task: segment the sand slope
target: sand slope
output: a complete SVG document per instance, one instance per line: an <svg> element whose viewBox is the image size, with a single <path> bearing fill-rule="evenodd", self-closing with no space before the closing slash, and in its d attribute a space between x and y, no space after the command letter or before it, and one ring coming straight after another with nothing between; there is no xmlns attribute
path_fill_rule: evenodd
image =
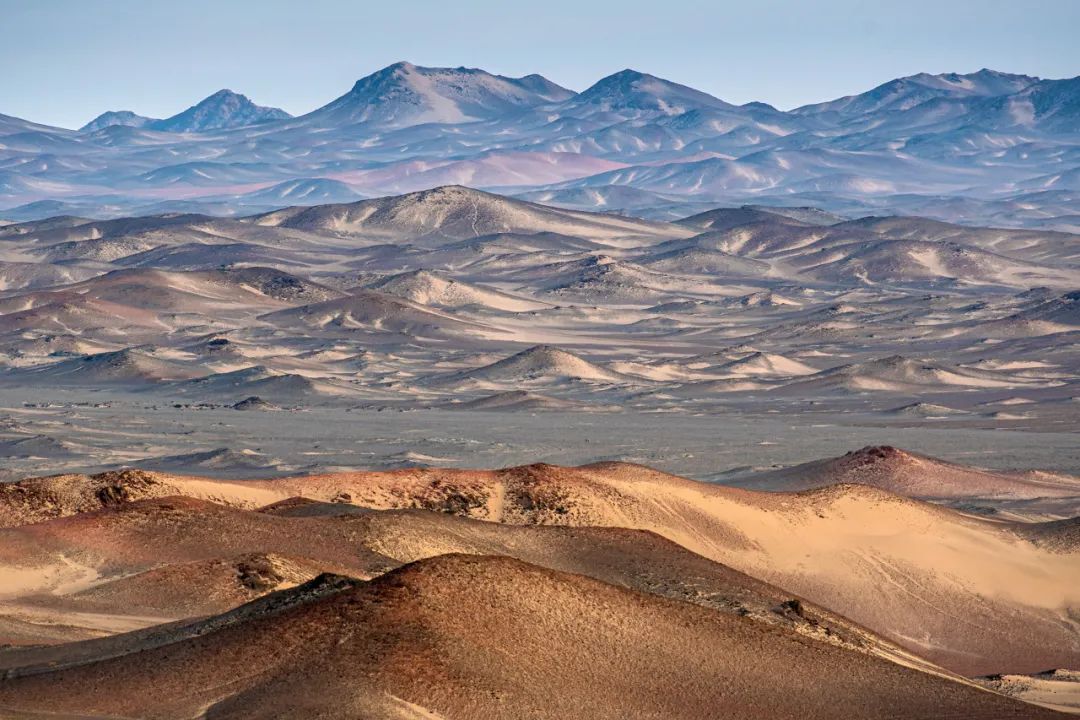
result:
<svg viewBox="0 0 1080 720"><path fill-rule="evenodd" d="M0 624L0 641L15 644L58 642L224 611L269 592L309 580L324 571L346 572L353 576L371 577L404 563L448 553L508 555L549 568L581 573L610 583L743 615L766 624L784 626L811 637L936 672L941 671L853 623L782 590L694 554L654 533L614 528L578 528L547 526L512 526L423 511L371 511L352 505L290 498L257 511L241 511L185 498L143 500L98 512L0 531L6 550L0 558L0 572L9 584L0 601L0 619L40 628L37 638ZM66 622L65 632L44 632Z"/></svg>
<svg viewBox="0 0 1080 720"><path fill-rule="evenodd" d="M865 486L841 485L799 494L761 493L699 483L631 464L602 463L575 468L535 465L496 471L425 469L313 476L261 481L223 482L146 473L53 479L1 486L10 499L0 504L7 525L100 506L100 493L119 498L187 494L250 509L296 495L379 508L424 508L507 523L622 527L652 530L696 553L776 585L840 613L950 669L965 674L1038 671L1049 667L1068 667L1080 661L1080 630L1075 619L1080 602L1080 546L1071 525L1017 525L981 520Z"/></svg>
<svg viewBox="0 0 1080 720"><path fill-rule="evenodd" d="M554 572L506 558L449 556L418 562L366 584L325 577L192 628L173 628L105 643L100 652L82 646L77 665L53 670L10 670L0 685L0 707L73 714L173 717L201 714L218 718L292 717L651 718L918 718L922 717L1035 718L1057 716L983 690L911 670L708 609L647 596L579 576Z"/></svg>
<svg viewBox="0 0 1080 720"><path fill-rule="evenodd" d="M995 472L947 462L888 446L863 448L836 458L815 461L775 471L760 473L739 481L741 487L765 490L800 491L840 482L870 485L908 496L942 498L985 497L1002 498L1080 497L1080 480L1062 476Z"/></svg>

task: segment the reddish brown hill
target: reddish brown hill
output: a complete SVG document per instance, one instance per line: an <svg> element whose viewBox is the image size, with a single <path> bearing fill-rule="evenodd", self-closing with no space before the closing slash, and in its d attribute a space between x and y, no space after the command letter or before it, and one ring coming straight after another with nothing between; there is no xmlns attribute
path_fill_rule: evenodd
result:
<svg viewBox="0 0 1080 720"><path fill-rule="evenodd" d="M1080 547L1055 530L1049 543L1035 526L984 521L864 485L840 485L796 494L747 491L692 481L628 463L600 463L575 468L535 465L491 471L428 469L348 473L258 481L229 482L141 473L66 479L68 498L99 497L80 489L107 484L109 497L159 493L190 494L242 507L257 507L294 496L380 508L422 508L506 523L617 527L650 530L698 554L775 585L835 611L952 670L969 675L1028 671L1080 665L1080 628L1075 621L1080 603ZM11 493L23 493L24 507L35 507L29 499L41 497L40 481L26 481ZM40 509L20 515L17 507L7 515L28 520L41 517ZM77 503L62 500L66 512Z"/></svg>
<svg viewBox="0 0 1080 720"><path fill-rule="evenodd" d="M335 582L326 579L189 628L170 628L118 642L103 640L100 654L83 647L75 665L10 670L0 685L0 706L18 712L160 718L201 715L217 718L307 717L634 718L891 718L1050 718L1058 715L995 694L697 606L660 599L579 576L542 569L510 559L450 555L416 563L364 585L337 581L338 592L319 589Z"/></svg>

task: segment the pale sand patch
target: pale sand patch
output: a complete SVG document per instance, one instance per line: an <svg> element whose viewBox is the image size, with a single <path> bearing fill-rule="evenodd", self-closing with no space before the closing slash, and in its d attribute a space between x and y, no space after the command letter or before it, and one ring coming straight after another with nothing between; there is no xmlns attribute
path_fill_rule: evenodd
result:
<svg viewBox="0 0 1080 720"><path fill-rule="evenodd" d="M400 720L444 720L445 716L413 703L407 701L394 695L389 695L388 699L392 705L391 709L397 713L396 717L400 718Z"/></svg>
<svg viewBox="0 0 1080 720"><path fill-rule="evenodd" d="M1080 715L1080 671L1056 670L1051 672L1034 675L1006 675L982 681L994 690L1028 702L1068 713Z"/></svg>
<svg viewBox="0 0 1080 720"><path fill-rule="evenodd" d="M62 594L76 592L92 586L101 579L100 573L93 567L76 562L61 554L53 564L43 566L25 567L14 565L0 565L0 598L21 596L26 594L47 591Z"/></svg>
<svg viewBox="0 0 1080 720"><path fill-rule="evenodd" d="M18 604L0 604L0 616L13 619L25 624L46 627L59 626L75 628L102 635L128 632L172 621L176 618L166 616L132 615L117 613L95 613L68 611L52 608L41 608Z"/></svg>

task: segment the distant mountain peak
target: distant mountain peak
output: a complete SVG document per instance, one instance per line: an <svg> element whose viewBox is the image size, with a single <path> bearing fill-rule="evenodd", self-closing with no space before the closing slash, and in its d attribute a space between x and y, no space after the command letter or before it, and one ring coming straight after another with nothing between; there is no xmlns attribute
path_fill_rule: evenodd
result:
<svg viewBox="0 0 1080 720"><path fill-rule="evenodd" d="M1036 81L1040 79L1036 76L1032 76L1024 74L1008 73L987 68L983 68L973 73L970 73L969 76L980 77L1016 78L1021 78ZM956 75L956 73L949 73L952 75Z"/></svg>
<svg viewBox="0 0 1080 720"><path fill-rule="evenodd" d="M93 132L111 126L121 126L141 128L157 120L126 110L119 111L108 111L101 114L79 129L80 132Z"/></svg>
<svg viewBox="0 0 1080 720"><path fill-rule="evenodd" d="M669 82L642 72L627 68L616 72L602 78L580 94L579 98L586 99L596 96L602 96L613 91L632 91L634 84L644 80L652 80L662 83Z"/></svg>
<svg viewBox="0 0 1080 720"><path fill-rule="evenodd" d="M210 102L218 102L228 100L234 98L238 99L239 101L248 100L245 96L230 89L224 88L213 93L203 100L200 104Z"/></svg>
<svg viewBox="0 0 1080 720"><path fill-rule="evenodd" d="M148 124L152 129L173 132L199 132L235 128L277 120L288 119L293 117L281 109L256 105L246 96L228 89L220 89L185 111L166 119Z"/></svg>
<svg viewBox="0 0 1080 720"><path fill-rule="evenodd" d="M774 105L759 101L752 101L744 104L740 107L751 109L755 109L764 110L772 112L780 112Z"/></svg>
<svg viewBox="0 0 1080 720"><path fill-rule="evenodd" d="M633 111L673 115L681 114L698 108L729 109L735 107L702 91L631 69L623 69L600 80L573 99L570 104L576 107L594 106L604 111Z"/></svg>
<svg viewBox="0 0 1080 720"><path fill-rule="evenodd" d="M947 83L962 91L981 96L993 96L1013 93L1023 89L1039 81L1038 77L1021 74L1007 73L984 68L973 73L964 74L955 72L936 74L921 73L904 79L916 80L933 85L943 83Z"/></svg>
<svg viewBox="0 0 1080 720"><path fill-rule="evenodd" d="M418 66L406 61L399 61L358 80L346 94L307 116L328 123L366 123L391 127L404 127L428 123L460 123L492 118L546 104L563 101L573 96L572 92L538 75L515 78L496 75L474 68L435 68Z"/></svg>
<svg viewBox="0 0 1080 720"><path fill-rule="evenodd" d="M349 93L362 93L366 92L382 83L397 81L420 70L417 66L407 61L398 61L357 80L351 89Z"/></svg>
<svg viewBox="0 0 1080 720"><path fill-rule="evenodd" d="M619 82L630 82L652 76L642 72L629 68L625 68L608 76L600 81Z"/></svg>
<svg viewBox="0 0 1080 720"><path fill-rule="evenodd" d="M836 112L847 115L859 115L887 109L894 110L905 110L930 100L941 98L985 98L1003 96L1020 92L1039 82L1039 78L1031 76L1005 73L984 68L974 73L965 74L955 73L932 74L924 72L891 80L862 93L823 103L810 105L794 110L798 114L811 114L821 112Z"/></svg>

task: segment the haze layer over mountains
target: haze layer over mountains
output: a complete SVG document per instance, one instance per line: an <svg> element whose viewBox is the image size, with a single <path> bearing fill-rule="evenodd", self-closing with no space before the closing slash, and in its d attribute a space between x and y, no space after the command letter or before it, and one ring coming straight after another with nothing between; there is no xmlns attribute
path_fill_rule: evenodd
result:
<svg viewBox="0 0 1080 720"><path fill-rule="evenodd" d="M239 93L223 89L167 120L143 117L136 108L112 108L76 131L0 115L0 218L25 221L64 213L99 218L162 212L196 212L220 215L248 214L294 204L314 205L461 184L565 207L621 212L669 221L718 204L813 205L854 217L869 214L919 215L968 224L1075 230L1080 159L1080 79L1048 80L987 70L969 74L916 75L892 80L863 93L783 112L759 101L737 106L683 85L633 70L617 72L577 94L536 75L512 79L476 69L423 68L402 61L358 80L346 94L300 117L257 105Z"/></svg>

